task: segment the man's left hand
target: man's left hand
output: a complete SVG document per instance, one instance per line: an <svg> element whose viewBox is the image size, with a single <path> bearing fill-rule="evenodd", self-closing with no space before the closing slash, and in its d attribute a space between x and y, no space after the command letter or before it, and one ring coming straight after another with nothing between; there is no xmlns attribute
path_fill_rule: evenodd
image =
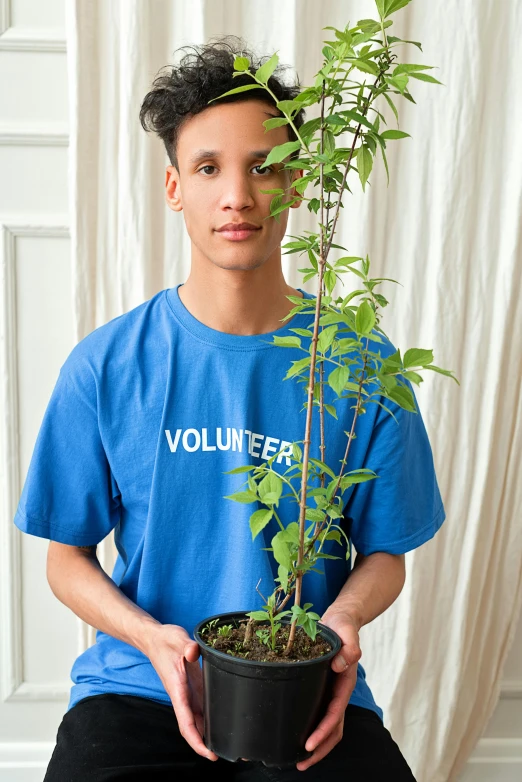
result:
<svg viewBox="0 0 522 782"><path fill-rule="evenodd" d="M359 643L359 629L355 619L345 612L326 612L321 619L321 623L336 631L342 641L341 651L333 658L331 665L333 670L338 674L334 683L333 694L326 713L322 720L306 742L305 749L314 753L311 757L297 764L296 769L304 771L325 757L341 739L343 734L345 711L356 683L357 677L357 664L362 655Z"/></svg>

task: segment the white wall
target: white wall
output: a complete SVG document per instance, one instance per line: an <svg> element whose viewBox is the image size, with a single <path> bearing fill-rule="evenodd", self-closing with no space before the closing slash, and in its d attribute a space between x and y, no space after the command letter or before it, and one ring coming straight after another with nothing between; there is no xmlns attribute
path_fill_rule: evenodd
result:
<svg viewBox="0 0 522 782"><path fill-rule="evenodd" d="M67 72L63 0L0 0L0 258L1 264L0 293L0 515L0 782L32 782L41 781L56 738L56 731L67 706L72 662L93 636L77 618L53 596L45 577L46 540L19 533L12 522L39 426L60 367L73 346L67 204ZM507 665L502 698L462 778L463 782L513 782L522 778L522 629L521 625Z"/></svg>

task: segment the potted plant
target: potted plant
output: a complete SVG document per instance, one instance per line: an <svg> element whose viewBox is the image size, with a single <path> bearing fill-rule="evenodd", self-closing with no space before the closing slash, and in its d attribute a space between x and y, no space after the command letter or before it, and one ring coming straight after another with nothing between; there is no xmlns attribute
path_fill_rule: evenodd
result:
<svg viewBox="0 0 522 782"><path fill-rule="evenodd" d="M283 248L306 255L310 264L301 270L305 280L317 279L316 299L287 296L294 306L283 321L298 313L310 316L310 327L292 329L296 336L272 337L277 346L288 349L294 357L284 379L306 383L306 422L303 440L292 444L293 464L282 473L273 466L282 449L259 465L241 465L227 473L246 475L245 486L226 498L236 502L258 504L249 520L253 541L273 519L280 525L268 548L278 568L273 591L265 597L258 587L263 606L248 612L233 612L205 618L193 630L203 658L204 708L204 739L208 748L230 761L244 758L275 766L292 765L312 755L304 749L305 741L322 717L331 694L333 673L330 662L342 647L339 635L321 623L310 602L302 604L302 578L336 556L331 546L345 545L348 560L352 545L342 525L345 492L358 483L379 478L370 468L345 470L358 418L372 402L395 415L380 399L390 400L411 413L418 412L407 380L419 385L425 369L455 378L452 372L433 365L433 350L415 348L382 356L378 346L388 338L380 325L380 310L389 303L375 288L388 278L371 278L369 257L349 256L331 259L331 249L347 251L333 241L349 171L356 170L364 192L378 149L388 172L385 142L410 135L397 129L380 131L381 113L372 105L382 95L399 121L390 92L414 101L406 86L411 78L441 84L424 72L433 66L396 63L395 47L404 43L420 44L388 35L392 14L411 0L376 0L378 20L364 19L342 31L332 27L336 40L324 41L324 62L313 84L289 101L277 101L270 87L270 77L278 65L277 53L254 72L247 57L236 55L233 70L241 85L214 100L245 90L264 89L283 116L265 121L266 130L288 124L298 139L274 147L261 167L285 161L283 168L307 172L291 184L297 194L284 201L285 189L261 191L273 194L269 216L276 218L296 200L305 199L309 210L320 215L318 232L296 237ZM352 422L339 472L324 461L324 412L337 419L336 404L354 399ZM344 272L358 276L359 286L344 297L332 298L334 286ZM319 103L320 115L297 128L293 122L296 112ZM321 436L319 454L310 453L313 410L318 413ZM296 519L284 525L277 510L286 499L297 504ZM308 184L320 185L320 197L305 198ZM353 134L349 147L337 145L342 133ZM354 70L364 73L363 83L354 81Z"/></svg>

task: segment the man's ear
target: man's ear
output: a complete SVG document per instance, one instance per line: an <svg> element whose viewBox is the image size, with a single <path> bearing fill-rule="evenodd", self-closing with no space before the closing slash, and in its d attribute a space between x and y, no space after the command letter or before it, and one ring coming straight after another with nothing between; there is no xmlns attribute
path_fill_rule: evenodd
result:
<svg viewBox="0 0 522 782"><path fill-rule="evenodd" d="M291 172L291 180L292 182L302 177L304 173L304 169L293 169ZM290 197L296 196L300 197L300 194L292 187L289 192ZM293 203L290 208L296 208L300 206L302 202L301 197L300 200Z"/></svg>
<svg viewBox="0 0 522 782"><path fill-rule="evenodd" d="M165 194L167 205L174 211L182 211L182 202L179 178L179 174L177 170L174 166L170 165L166 167L165 182Z"/></svg>

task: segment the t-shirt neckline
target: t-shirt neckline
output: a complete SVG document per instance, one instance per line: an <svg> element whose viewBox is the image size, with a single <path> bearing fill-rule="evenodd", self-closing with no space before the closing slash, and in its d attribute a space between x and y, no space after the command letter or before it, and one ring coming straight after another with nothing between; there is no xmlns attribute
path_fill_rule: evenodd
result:
<svg viewBox="0 0 522 782"><path fill-rule="evenodd" d="M276 330L262 334L248 335L239 335L223 332L212 328L204 324L192 315L181 300L178 289L184 283L179 283L175 286L166 290L167 302L173 314L185 329L201 341L229 349L246 350L259 350L274 347L272 336L287 336L292 335L291 329L297 326L296 320L297 314L284 323ZM305 298L310 299L315 296L300 288L296 288Z"/></svg>

